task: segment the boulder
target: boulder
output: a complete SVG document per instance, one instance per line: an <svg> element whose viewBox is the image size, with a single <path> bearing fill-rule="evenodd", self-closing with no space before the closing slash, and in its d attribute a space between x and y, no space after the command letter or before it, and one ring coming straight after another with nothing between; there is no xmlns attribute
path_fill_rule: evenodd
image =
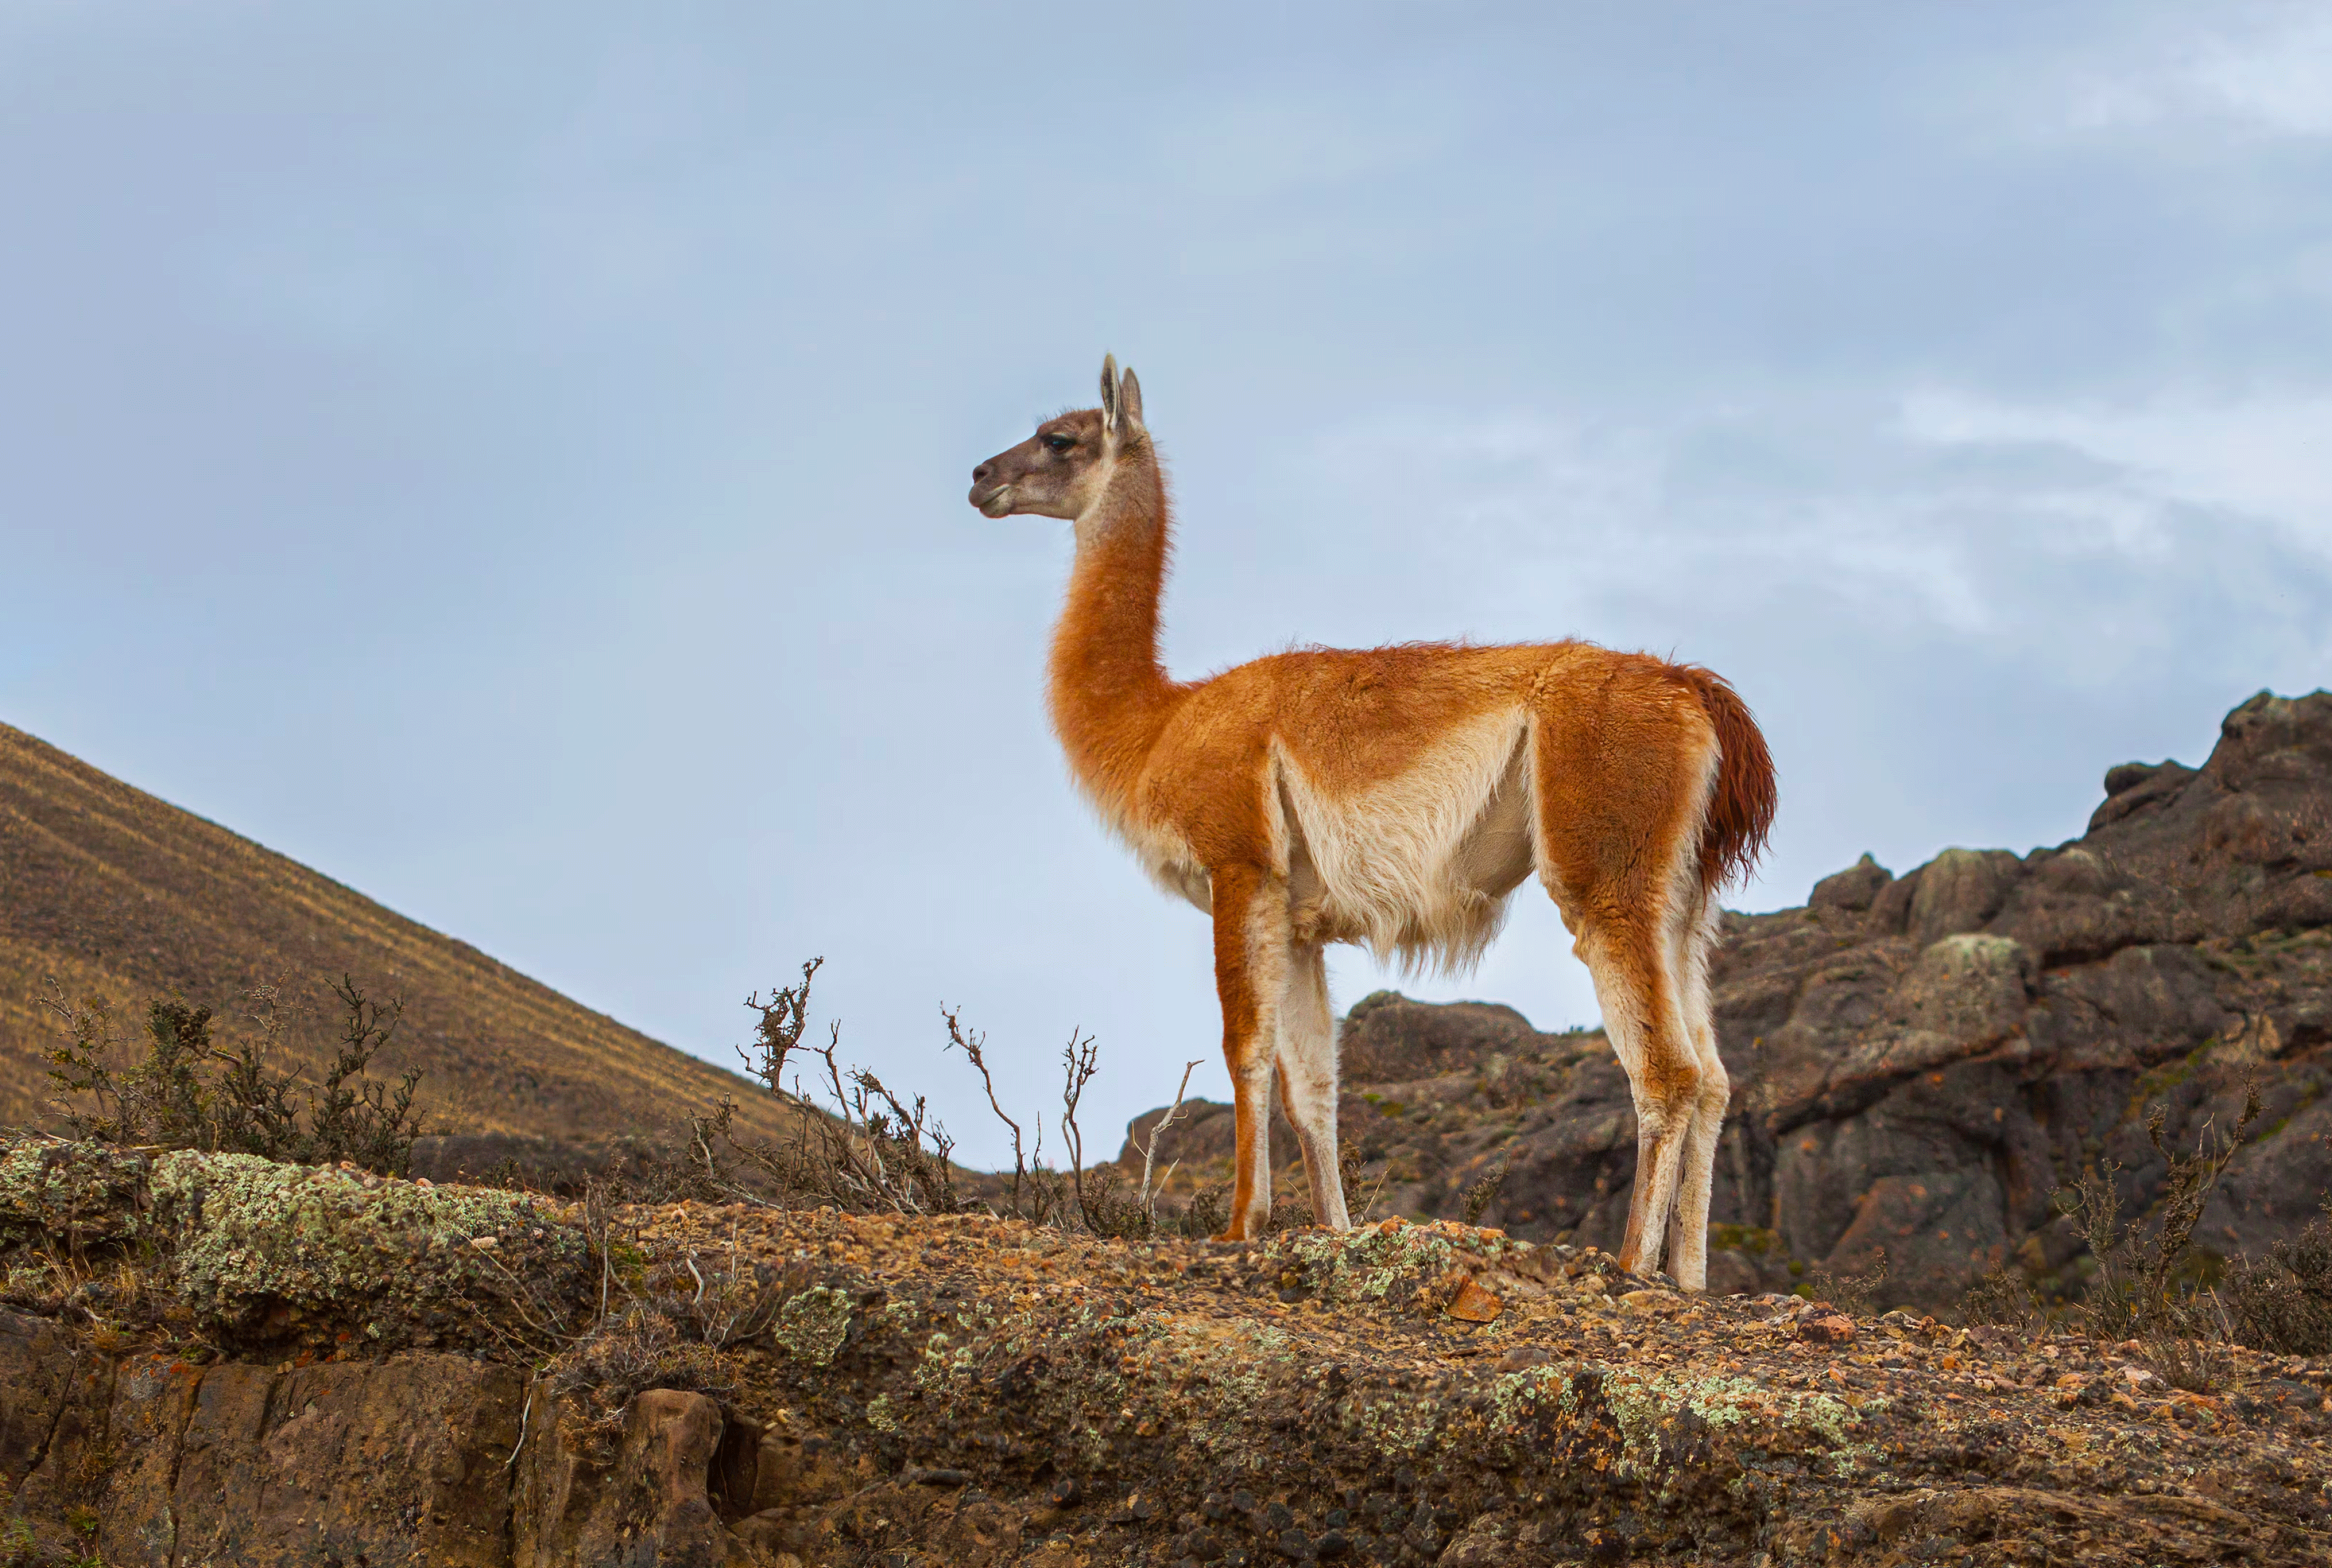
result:
<svg viewBox="0 0 2332 1568"><path fill-rule="evenodd" d="M1866 851L1854 866L1816 882L1808 899L1809 908L1827 908L1859 912L1868 910L1881 891L1894 879L1892 874Z"/></svg>
<svg viewBox="0 0 2332 1568"><path fill-rule="evenodd" d="M710 1489L715 1458L722 1452L724 1421L720 1404L704 1394L652 1389L633 1397L613 1452L599 1458L600 1438L574 1409L544 1393L536 1396L513 1496L514 1544L510 1561L518 1568L749 1568L753 1553L721 1519Z"/></svg>
<svg viewBox="0 0 2332 1568"><path fill-rule="evenodd" d="M1923 869L1907 912L1906 932L1922 948L1947 936L1981 930L1999 910L2023 870L2016 855L2003 851L1974 851L1949 848Z"/></svg>
<svg viewBox="0 0 2332 1568"><path fill-rule="evenodd" d="M1342 1077L1350 1083L1405 1082L1473 1069L1495 1054L1515 1055L1534 1050L1540 1035L1518 1011L1502 1004L1473 1002L1430 1005L1415 1003L1394 993L1380 992L1353 1003L1341 1028L1339 1045Z"/></svg>

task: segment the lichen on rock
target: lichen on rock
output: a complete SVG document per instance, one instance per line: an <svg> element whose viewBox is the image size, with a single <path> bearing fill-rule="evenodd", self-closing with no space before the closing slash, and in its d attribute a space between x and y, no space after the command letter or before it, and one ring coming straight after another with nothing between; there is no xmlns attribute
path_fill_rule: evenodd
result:
<svg viewBox="0 0 2332 1568"><path fill-rule="evenodd" d="M811 1287L789 1297L779 1310L770 1338L794 1359L810 1367L823 1367L830 1363L846 1337L851 1323L851 1301L845 1293L827 1287Z"/></svg>
<svg viewBox="0 0 2332 1568"><path fill-rule="evenodd" d="M277 1164L252 1155L184 1151L123 1151L87 1143L25 1137L0 1154L0 1237L22 1240L36 1233L80 1247L134 1244L148 1250L204 1335L225 1348L259 1349L362 1342L373 1349L483 1346L519 1330L511 1315L553 1317L581 1297L589 1267L587 1239L555 1203L533 1194L390 1180L350 1170Z"/></svg>
<svg viewBox="0 0 2332 1568"><path fill-rule="evenodd" d="M153 1163L149 1153L32 1136L17 1139L0 1148L0 1247L42 1238L72 1248L122 1244L140 1238L146 1231L145 1185Z"/></svg>

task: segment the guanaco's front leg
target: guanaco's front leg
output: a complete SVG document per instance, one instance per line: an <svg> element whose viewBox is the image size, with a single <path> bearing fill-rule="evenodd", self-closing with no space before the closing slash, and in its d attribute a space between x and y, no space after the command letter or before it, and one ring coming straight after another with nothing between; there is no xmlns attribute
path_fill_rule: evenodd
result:
<svg viewBox="0 0 2332 1568"><path fill-rule="evenodd" d="M1277 1059L1283 1105L1295 1129L1305 1161L1316 1224L1339 1232L1351 1228L1343 1190L1337 1122L1338 1070L1334 1020L1330 1010L1323 951L1317 944L1306 944L1292 950L1279 1020Z"/></svg>
<svg viewBox="0 0 2332 1568"><path fill-rule="evenodd" d="M1276 1054L1276 1012L1285 991L1288 945L1286 889L1280 879L1256 868L1232 867L1212 871L1212 907L1217 983L1223 1020L1223 1050L1234 1088L1236 1123L1235 1177L1228 1228L1217 1240L1260 1239L1267 1226L1271 1206L1269 1135L1270 1090Z"/></svg>

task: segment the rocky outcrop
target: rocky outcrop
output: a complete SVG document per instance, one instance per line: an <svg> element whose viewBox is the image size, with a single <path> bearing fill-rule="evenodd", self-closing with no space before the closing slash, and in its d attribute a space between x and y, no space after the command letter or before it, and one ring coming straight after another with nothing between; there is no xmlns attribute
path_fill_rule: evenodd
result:
<svg viewBox="0 0 2332 1568"><path fill-rule="evenodd" d="M750 1562L708 1501L708 1467L726 1431L721 1407L698 1394L654 1390L634 1399L612 1455L577 1441L572 1413L549 1397L526 1364L558 1349L589 1320L588 1294L603 1277L577 1208L531 1194L387 1179L349 1169L307 1169L240 1155L115 1149L38 1136L0 1144L0 1247L7 1297L43 1312L0 1310L0 1481L18 1560L143 1564L464 1565Z"/></svg>
<svg viewBox="0 0 2332 1568"><path fill-rule="evenodd" d="M1868 858L1816 885L1805 908L1727 917L1712 978L1720 1041L1735 1093L1718 1171L1712 1285L1743 1290L1786 1284L1812 1268L1862 1273L1885 1251L1893 1295L1907 1304L1942 1307L1994 1263L2015 1261L2045 1288L2078 1293L2084 1256L2050 1196L2088 1165L2118 1164L2122 1195L2141 1213L2157 1194L2165 1166L2144 1130L2147 1107L2161 1104L2174 1147L2235 1123L2245 1082L2257 1080L2266 1107L2196 1238L2210 1252L2257 1254L2313 1216L2332 1176L2332 692L2290 700L2262 694L2232 712L2205 765L2123 764L2106 774L2106 796L2082 838L2028 854L1954 849L1897 879ZM1616 1246L1634 1173L1634 1119L1625 1079L1600 1033L1543 1035L1510 1009L1473 1003L1434 1007L1385 993L1357 1003L1343 1025L1343 1134L1360 1146L1382 1212L1454 1215L1485 1175L1506 1173L1483 1216L1519 1235ZM1184 1160L1177 1181L1219 1179L1231 1152L1228 1107L1200 1104L1166 1135L1158 1161ZM1282 1123L1274 1147L1293 1154Z"/></svg>

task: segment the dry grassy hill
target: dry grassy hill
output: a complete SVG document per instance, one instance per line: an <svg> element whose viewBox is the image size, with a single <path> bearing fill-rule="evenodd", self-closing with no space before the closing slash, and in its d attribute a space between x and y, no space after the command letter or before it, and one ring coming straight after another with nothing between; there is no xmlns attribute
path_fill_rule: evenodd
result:
<svg viewBox="0 0 2332 1568"><path fill-rule="evenodd" d="M313 1050L335 1022L324 985L345 973L373 995L403 998L405 1024L379 1067L424 1069L423 1097L433 1118L458 1132L534 1136L587 1143L664 1132L685 1107L710 1108L725 1092L741 1101L741 1125L772 1136L779 1116L750 1082L648 1038L262 846L115 780L28 735L0 723L0 1126L45 1121L49 1091L42 1054L52 1036L39 1001L52 974L74 997L100 992L139 1012L147 997L175 993L230 1015L249 986L272 981L326 1003L307 1016L298 1043Z"/></svg>

